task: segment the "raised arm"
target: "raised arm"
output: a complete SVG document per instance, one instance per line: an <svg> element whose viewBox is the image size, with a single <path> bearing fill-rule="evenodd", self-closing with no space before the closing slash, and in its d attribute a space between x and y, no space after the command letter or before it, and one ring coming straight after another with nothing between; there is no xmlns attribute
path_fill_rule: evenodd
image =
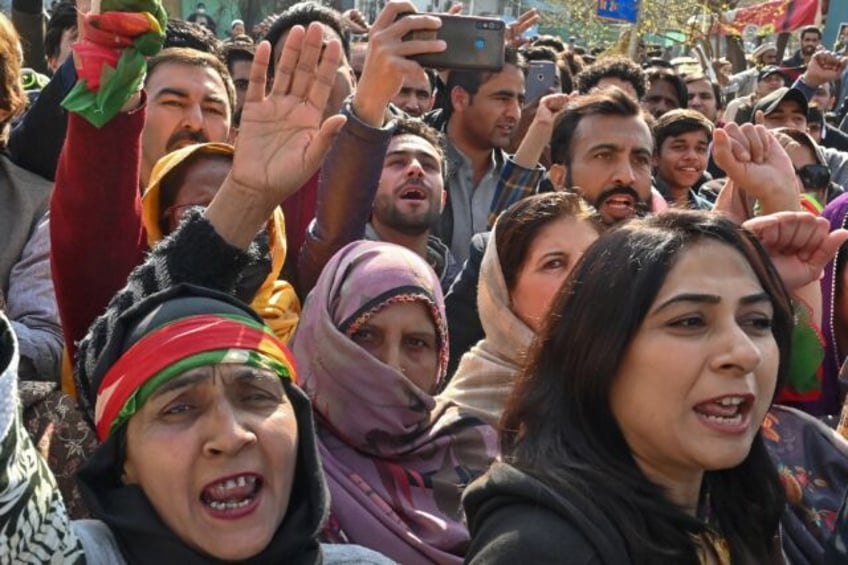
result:
<svg viewBox="0 0 848 565"><path fill-rule="evenodd" d="M791 160L772 132L759 125L745 124L741 126L733 123L714 131L713 154L716 164L728 174L728 180L717 198L715 209L727 215L740 223L752 217L755 203L759 205L759 213L763 215L780 212L800 210L800 197Z"/></svg>
<svg viewBox="0 0 848 565"><path fill-rule="evenodd" d="M522 198L535 194L546 170L538 162L549 144L556 116L574 96L566 94L549 94L540 100L533 119L515 154L507 159L501 170L491 205L488 225L490 230L501 212Z"/></svg>
<svg viewBox="0 0 848 565"><path fill-rule="evenodd" d="M143 261L146 248L146 234L142 225L139 181L140 137L145 117L144 107L132 112L121 114L99 130L77 115L71 113L65 145L60 158L51 206L51 258L55 288L66 344L71 354L91 323L102 311L115 292L123 286L130 271Z"/></svg>
<svg viewBox="0 0 848 565"><path fill-rule="evenodd" d="M51 238L53 275L66 344L71 355L94 319L101 314L115 292L123 286L130 271L143 261L147 247L146 236L141 219L140 178L141 136L146 114L143 96L136 92L112 120L98 129L77 113L69 113L67 134L57 169L56 185L51 204ZM90 61L79 55L74 59L78 69L86 68ZM86 40L84 23L79 19L80 41ZM86 10L86 0L78 0L78 10Z"/></svg>
<svg viewBox="0 0 848 565"><path fill-rule="evenodd" d="M381 12L370 31L368 48L361 78L351 102L345 105L344 112L348 120L325 158L319 183L316 216L309 228L298 262L298 290L303 297L311 290L324 266L337 251L349 243L363 238L382 171L382 165L391 137L391 124L384 127L387 106L392 98L401 88L404 74L418 64L405 57L410 54L437 51L444 48L442 41L423 41L405 42L401 39L411 30L438 28L439 19L426 16L409 16L395 21L399 13L416 11L413 4L406 2L392 2Z"/></svg>

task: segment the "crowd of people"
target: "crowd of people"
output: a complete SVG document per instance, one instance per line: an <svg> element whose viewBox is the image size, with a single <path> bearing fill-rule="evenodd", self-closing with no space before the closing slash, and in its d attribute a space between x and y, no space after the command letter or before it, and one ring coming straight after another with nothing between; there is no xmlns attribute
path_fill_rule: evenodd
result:
<svg viewBox="0 0 848 565"><path fill-rule="evenodd" d="M848 364L848 117L848 57L823 49L818 28L800 30L800 49L782 62L769 42L751 51L751 67L735 74L647 57L642 61L586 49L553 36L525 37L539 16L529 10L506 29L503 67L496 71L422 68L413 57L451 49L433 33L442 21L405 0L390 0L372 22L307 0L263 20L252 37L236 19L222 42L202 2L187 21L165 17L160 0L61 1L53 7L41 48L33 49L33 0L14 0L12 18L0 14L0 228L5 242L0 265L0 563L494 563L690 564L841 563L848 561ZM557 80L540 99L524 99L529 61L554 63Z"/></svg>

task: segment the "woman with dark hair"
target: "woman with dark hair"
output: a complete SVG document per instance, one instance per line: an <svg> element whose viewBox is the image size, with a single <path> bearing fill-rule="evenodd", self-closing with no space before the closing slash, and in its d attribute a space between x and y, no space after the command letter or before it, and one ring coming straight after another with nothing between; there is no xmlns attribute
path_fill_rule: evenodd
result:
<svg viewBox="0 0 848 565"><path fill-rule="evenodd" d="M463 356L458 368L442 396L453 400L464 410L474 414L493 426L497 425L512 387L526 361L526 354L548 311L557 291L584 251L599 236L600 226L593 210L576 193L552 192L528 197L511 206L499 216L487 245L481 265L477 298L479 315L486 336Z"/></svg>
<svg viewBox="0 0 848 565"><path fill-rule="evenodd" d="M780 563L781 554L776 535L785 495L760 435L760 425L779 385L787 376L793 320L789 295L764 250L750 233L722 217L705 213L673 211L611 231L588 249L564 286L543 330L532 361L515 387L502 422L503 460L466 491L464 503L472 536L469 563L506 563L518 558L531 562L550 562L568 554L571 563ZM819 232L818 241L785 261L781 272L793 288L814 280L835 238Z"/></svg>

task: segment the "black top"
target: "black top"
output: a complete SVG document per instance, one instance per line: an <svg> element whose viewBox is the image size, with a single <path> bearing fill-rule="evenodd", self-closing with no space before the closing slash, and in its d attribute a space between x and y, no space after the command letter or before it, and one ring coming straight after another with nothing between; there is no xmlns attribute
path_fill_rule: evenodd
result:
<svg viewBox="0 0 848 565"><path fill-rule="evenodd" d="M466 558L466 564L503 564L514 565L522 563L542 564L567 563L575 565L619 565L630 563L624 540L613 524L591 505L590 493L567 493L555 491L540 481L506 463L494 463L487 474L468 487L462 500L472 538Z"/></svg>

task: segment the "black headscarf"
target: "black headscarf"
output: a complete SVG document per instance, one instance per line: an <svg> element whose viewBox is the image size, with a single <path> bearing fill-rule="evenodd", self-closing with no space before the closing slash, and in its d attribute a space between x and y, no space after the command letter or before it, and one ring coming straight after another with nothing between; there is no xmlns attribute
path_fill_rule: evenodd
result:
<svg viewBox="0 0 848 565"><path fill-rule="evenodd" d="M221 562L186 545L163 522L139 486L123 484L121 480L126 452L125 427L112 434L80 469L78 476L80 491L92 515L106 524L114 535L127 563L179 563L183 565L217 563ZM298 439L297 461L289 504L283 520L266 549L246 562L253 563L321 564L322 560L318 536L329 510L329 496L316 445L314 423L309 399L297 386L284 380L284 387L297 419ZM123 313L102 352L92 379L92 388L95 392L106 371L137 340L169 322L188 315L237 313L261 321L249 307L225 294L192 285L181 285L150 296Z"/></svg>

